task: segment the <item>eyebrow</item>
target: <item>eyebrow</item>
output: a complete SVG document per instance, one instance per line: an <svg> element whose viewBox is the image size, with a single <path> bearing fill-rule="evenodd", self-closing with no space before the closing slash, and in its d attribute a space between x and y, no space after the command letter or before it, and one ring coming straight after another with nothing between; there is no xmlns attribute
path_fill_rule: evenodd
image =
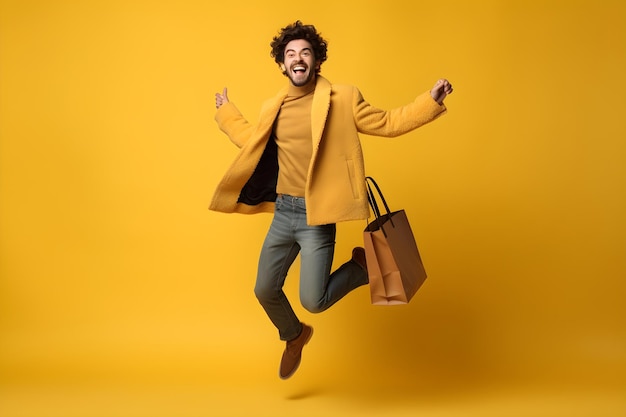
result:
<svg viewBox="0 0 626 417"><path fill-rule="evenodd" d="M312 52L312 49L307 47L306 48L302 48L301 51L307 51ZM296 52L295 49L291 49L293 48L285 50L285 54L289 52Z"/></svg>

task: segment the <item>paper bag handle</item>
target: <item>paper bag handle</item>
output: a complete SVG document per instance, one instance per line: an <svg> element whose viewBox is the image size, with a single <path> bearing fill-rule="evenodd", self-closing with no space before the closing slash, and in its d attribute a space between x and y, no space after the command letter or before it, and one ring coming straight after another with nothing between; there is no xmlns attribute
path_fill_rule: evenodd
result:
<svg viewBox="0 0 626 417"><path fill-rule="evenodd" d="M380 227L382 230L381 213L371 186L370 182L374 185L379 197L383 204L385 208L387 216L392 226L395 227L392 219L390 215L391 211L388 205L380 188L376 182L372 177L368 176L364 179L366 179L366 183L368 190L368 200Z"/></svg>

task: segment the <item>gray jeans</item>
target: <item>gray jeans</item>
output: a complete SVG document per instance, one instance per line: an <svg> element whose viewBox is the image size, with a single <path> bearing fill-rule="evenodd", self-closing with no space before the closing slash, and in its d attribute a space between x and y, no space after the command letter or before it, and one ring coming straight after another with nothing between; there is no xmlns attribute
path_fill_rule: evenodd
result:
<svg viewBox="0 0 626 417"><path fill-rule="evenodd" d="M345 263L331 274L335 243L336 228L335 224L316 226L307 226L306 215L306 206L304 198L281 195L277 198L274 216L261 251L255 288L255 295L278 330L280 339L288 341L297 337L301 330L301 324L282 289L289 269L298 254L301 253L300 300L305 309L313 313L318 313L324 311L352 290L367 283L366 272L355 262L351 260Z"/></svg>

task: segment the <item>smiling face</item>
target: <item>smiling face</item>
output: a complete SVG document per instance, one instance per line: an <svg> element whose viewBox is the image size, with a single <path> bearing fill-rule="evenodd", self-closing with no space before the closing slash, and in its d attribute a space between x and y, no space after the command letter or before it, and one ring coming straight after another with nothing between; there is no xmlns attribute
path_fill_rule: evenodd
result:
<svg viewBox="0 0 626 417"><path fill-rule="evenodd" d="M311 83L315 82L316 73L320 65L316 62L311 45L308 41L301 39L291 41L286 45L284 55L283 70L290 80L293 85L299 87L305 86Z"/></svg>

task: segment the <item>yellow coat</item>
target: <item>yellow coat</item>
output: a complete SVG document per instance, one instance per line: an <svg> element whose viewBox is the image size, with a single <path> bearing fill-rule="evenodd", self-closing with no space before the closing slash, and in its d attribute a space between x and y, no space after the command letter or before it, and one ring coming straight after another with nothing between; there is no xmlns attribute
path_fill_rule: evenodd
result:
<svg viewBox="0 0 626 417"><path fill-rule="evenodd" d="M358 133L387 137L394 137L408 132L433 120L445 112L446 108L434 101L428 92L421 94L413 103L388 111L375 108L365 101L357 87L342 85L333 85L323 77L318 76L311 112L313 151L308 173L305 194L308 225L317 225L335 223L343 221L368 219L369 210L365 182L364 161ZM262 107L258 122L255 126L245 120L233 103L226 103L218 109L215 118L220 128L241 150L216 189L209 209L221 212L249 214L274 211L275 191L278 166L276 158L276 146L271 137L275 120L288 90L287 86L273 98L266 101Z"/></svg>

